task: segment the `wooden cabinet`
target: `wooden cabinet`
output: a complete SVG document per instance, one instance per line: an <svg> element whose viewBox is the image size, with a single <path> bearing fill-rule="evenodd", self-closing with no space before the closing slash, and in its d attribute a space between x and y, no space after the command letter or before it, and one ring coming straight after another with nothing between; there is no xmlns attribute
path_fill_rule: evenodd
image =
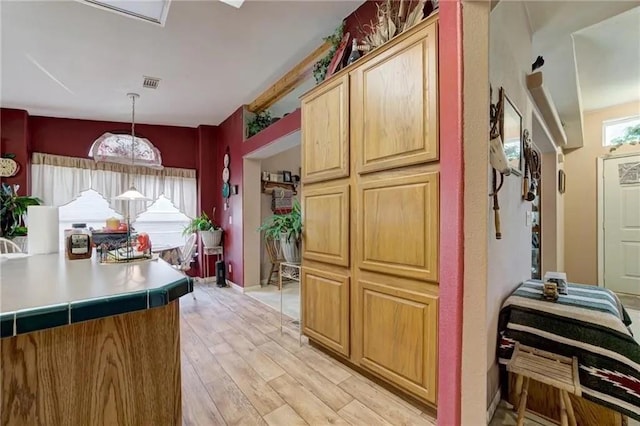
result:
<svg viewBox="0 0 640 426"><path fill-rule="evenodd" d="M342 77L332 81L308 97L302 100L301 112L302 116L302 176L302 183L318 182L336 178L349 176L349 98L348 93L349 81L348 74Z"/></svg>
<svg viewBox="0 0 640 426"><path fill-rule="evenodd" d="M435 23L425 27L419 31L358 67L351 72L351 121L352 143L355 148L357 171L361 173L371 172L437 160L438 156L437 79L437 53L436 49L437 27Z"/></svg>
<svg viewBox="0 0 640 426"><path fill-rule="evenodd" d="M364 369L400 390L433 406L437 403L437 354L439 274L439 182L437 88L437 19L435 15L365 56L313 89L302 98L302 202L303 212L302 329L311 341L330 350L346 362Z"/></svg>
<svg viewBox="0 0 640 426"><path fill-rule="evenodd" d="M350 214L350 200L349 185L329 186L324 185L309 187L303 192L303 210L305 214L305 226L303 250L303 258L348 267L350 258L349 254Z"/></svg>
<svg viewBox="0 0 640 426"><path fill-rule="evenodd" d="M307 267L302 267L302 306L303 330L306 335L333 350L347 357L349 353L349 277L335 273Z"/></svg>
<svg viewBox="0 0 640 426"><path fill-rule="evenodd" d="M437 296L427 292L411 290L399 284L397 279L383 275L370 279L359 279L358 286L360 303L358 314L362 321L361 356L360 365L387 379L410 392L430 402L435 403L437 371L436 355L437 329Z"/></svg>

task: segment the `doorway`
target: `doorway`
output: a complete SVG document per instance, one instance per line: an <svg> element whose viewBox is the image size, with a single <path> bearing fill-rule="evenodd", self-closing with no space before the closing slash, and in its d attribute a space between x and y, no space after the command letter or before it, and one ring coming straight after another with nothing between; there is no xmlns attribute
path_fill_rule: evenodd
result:
<svg viewBox="0 0 640 426"><path fill-rule="evenodd" d="M602 195L600 199L602 216L602 261L603 271L602 276L604 286L615 292L631 295L640 296L640 155L607 158L602 161Z"/></svg>

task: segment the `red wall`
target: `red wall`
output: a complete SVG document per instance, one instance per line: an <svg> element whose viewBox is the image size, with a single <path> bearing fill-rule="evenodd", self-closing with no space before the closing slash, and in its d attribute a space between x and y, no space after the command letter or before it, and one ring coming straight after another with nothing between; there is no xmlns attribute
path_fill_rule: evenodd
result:
<svg viewBox="0 0 640 426"><path fill-rule="evenodd" d="M459 425L461 420L461 374L462 340L463 280L464 269L463 260L463 152L462 113L463 109L462 92L462 7L461 0L441 0L439 16L439 92L440 175L440 235L447 237L440 239L440 255L439 276L441 277L439 299L438 362L438 411L437 420L439 425Z"/></svg>
<svg viewBox="0 0 640 426"><path fill-rule="evenodd" d="M234 113L216 128L217 152L215 166L214 191L216 195L216 205L220 206L216 212L216 218L224 229L224 253L227 270L227 279L243 287L243 207L242 196L243 174L243 108L239 107ZM230 185L238 185L240 192L236 195L231 195L228 200L230 208L223 210L224 200L222 196L222 163L225 152L230 154ZM232 268L229 274L229 264Z"/></svg>
<svg viewBox="0 0 640 426"><path fill-rule="evenodd" d="M221 159L218 158L218 149L216 143L216 126L200 125L197 130L197 142L196 163L198 186L198 213L204 211L219 224L219 212L223 207L218 201L216 181L219 177L216 166ZM208 258L210 275L214 275L216 259L212 256ZM204 271L204 256L199 256L198 265L199 271ZM202 253L201 241L199 247L198 253ZM214 206L217 212L213 215Z"/></svg>
<svg viewBox="0 0 640 426"><path fill-rule="evenodd" d="M92 143L105 132L121 131L130 132L131 124L126 123L31 116L29 120L29 126L31 141L31 151L66 156L86 158ZM162 155L164 165L168 167L174 167L196 169L196 161L198 137L196 128L156 125L136 124L136 135L147 138L159 149Z"/></svg>
<svg viewBox="0 0 640 426"><path fill-rule="evenodd" d="M30 156L29 147L28 114L25 110L7 109L0 109L0 154L15 154L14 160L19 164L20 170L16 176L9 178L2 178L2 182L9 184L20 184L19 195L30 195Z"/></svg>

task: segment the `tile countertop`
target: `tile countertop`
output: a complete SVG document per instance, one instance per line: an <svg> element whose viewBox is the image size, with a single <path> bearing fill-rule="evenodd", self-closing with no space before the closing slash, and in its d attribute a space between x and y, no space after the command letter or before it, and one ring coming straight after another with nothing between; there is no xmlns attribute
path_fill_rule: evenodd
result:
<svg viewBox="0 0 640 426"><path fill-rule="evenodd" d="M94 258L83 260L66 260L64 253L31 256L5 260L0 263L0 337L7 337L68 324L162 306L194 290L192 280L162 260L155 260L125 264L101 264Z"/></svg>

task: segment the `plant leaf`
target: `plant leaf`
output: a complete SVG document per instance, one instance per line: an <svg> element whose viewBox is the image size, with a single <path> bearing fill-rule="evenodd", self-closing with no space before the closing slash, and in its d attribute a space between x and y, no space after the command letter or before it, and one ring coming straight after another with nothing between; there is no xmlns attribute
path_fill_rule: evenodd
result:
<svg viewBox="0 0 640 426"><path fill-rule="evenodd" d="M422 20L424 11L425 0L419 0L415 8L411 12L408 16L403 28L403 31L407 31L410 28L417 24Z"/></svg>

